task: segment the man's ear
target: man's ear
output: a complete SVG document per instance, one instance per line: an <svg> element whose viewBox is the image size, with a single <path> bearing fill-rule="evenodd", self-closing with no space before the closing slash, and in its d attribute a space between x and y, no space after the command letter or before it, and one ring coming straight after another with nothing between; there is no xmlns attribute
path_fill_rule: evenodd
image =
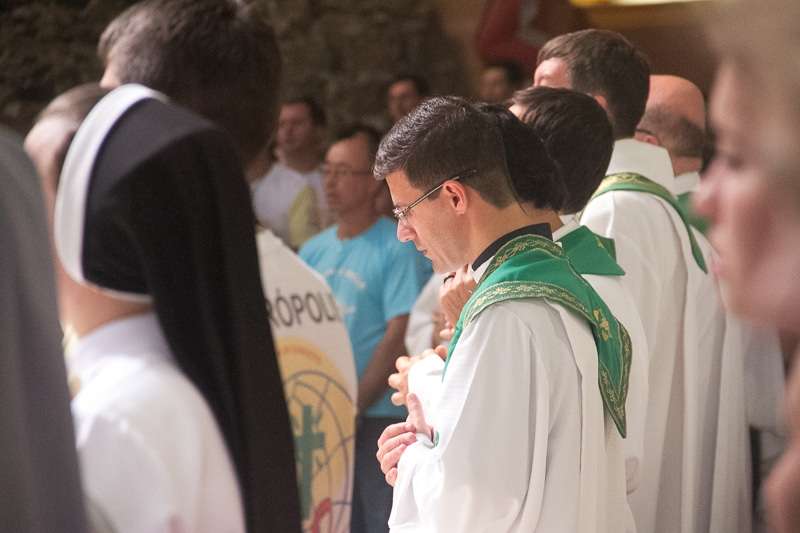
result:
<svg viewBox="0 0 800 533"><path fill-rule="evenodd" d="M643 142L657 146L662 146L659 139L652 133L637 129L634 135L634 138L639 141Z"/></svg>
<svg viewBox="0 0 800 533"><path fill-rule="evenodd" d="M606 112L610 117L610 111L609 109L607 100L605 96L601 94L592 94L589 96L592 96L596 101Z"/></svg>
<svg viewBox="0 0 800 533"><path fill-rule="evenodd" d="M448 205L453 209L456 214L463 214L466 210L469 204L470 199L466 189L460 182L451 180L443 186L440 194L444 195Z"/></svg>

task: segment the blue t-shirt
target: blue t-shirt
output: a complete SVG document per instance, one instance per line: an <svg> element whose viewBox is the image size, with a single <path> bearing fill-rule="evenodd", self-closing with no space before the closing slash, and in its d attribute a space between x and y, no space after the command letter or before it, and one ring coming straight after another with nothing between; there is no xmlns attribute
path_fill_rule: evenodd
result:
<svg viewBox="0 0 800 533"><path fill-rule="evenodd" d="M409 313L422 287L431 275L431 264L410 242L402 243L396 239L396 226L388 219L382 217L366 231L351 239L341 240L336 236L337 226L333 226L308 241L300 250L299 255L308 264L323 275L330 286L344 316L344 321L352 343L358 377L361 377L376 347L385 334L388 321L397 316ZM391 404L388 386L386 394L366 411L365 415L375 417L405 417L405 409Z"/></svg>

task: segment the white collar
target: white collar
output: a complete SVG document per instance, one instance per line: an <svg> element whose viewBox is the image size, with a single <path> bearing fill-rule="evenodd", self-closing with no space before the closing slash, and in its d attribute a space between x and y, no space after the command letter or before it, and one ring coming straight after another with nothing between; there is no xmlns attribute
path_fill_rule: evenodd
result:
<svg viewBox="0 0 800 533"><path fill-rule="evenodd" d="M494 256L489 258L475 269L472 268L471 263L469 267L469 271L476 282L480 282L481 279L488 268Z"/></svg>
<svg viewBox="0 0 800 533"><path fill-rule="evenodd" d="M664 148L630 138L615 141L611 159L606 175L627 172L637 173L657 183L672 192L674 185L674 175L669 154Z"/></svg>
<svg viewBox="0 0 800 533"><path fill-rule="evenodd" d="M172 361L171 353L155 313L150 312L119 319L103 325L75 341L67 357L67 363L70 375L78 378L82 381L87 381L87 375L103 358L111 356L128 355L155 360Z"/></svg>
<svg viewBox="0 0 800 533"><path fill-rule="evenodd" d="M552 235L553 241L560 245L557 241L558 241L579 227L579 223L576 214L571 214L567 215L559 215L561 219L563 224L561 227L554 231Z"/></svg>
<svg viewBox="0 0 800 533"><path fill-rule="evenodd" d="M691 171L677 176L674 179L673 193L677 196L683 194L695 191L700 183L700 177L699 173L695 171Z"/></svg>

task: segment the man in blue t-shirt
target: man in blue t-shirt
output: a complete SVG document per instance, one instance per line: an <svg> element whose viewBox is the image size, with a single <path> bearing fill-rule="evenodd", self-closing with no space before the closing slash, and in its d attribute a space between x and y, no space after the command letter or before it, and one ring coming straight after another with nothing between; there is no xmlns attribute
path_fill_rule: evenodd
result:
<svg viewBox="0 0 800 533"><path fill-rule="evenodd" d="M384 183L374 180L371 169L381 136L366 126L355 126L343 132L328 150L323 167L323 186L329 208L337 217L337 224L308 241L300 250L300 257L326 278L339 304L352 344L359 381L358 390L359 423L356 434L356 462L352 520L352 532L388 531L387 523L392 501L392 493L374 459L376 441L385 426L405 419L405 409L391 404L387 380L394 368L394 360L406 351L403 343L410 311L420 290L431 274L431 263L417 252L412 244L397 241L395 224L377 213L374 200Z"/></svg>

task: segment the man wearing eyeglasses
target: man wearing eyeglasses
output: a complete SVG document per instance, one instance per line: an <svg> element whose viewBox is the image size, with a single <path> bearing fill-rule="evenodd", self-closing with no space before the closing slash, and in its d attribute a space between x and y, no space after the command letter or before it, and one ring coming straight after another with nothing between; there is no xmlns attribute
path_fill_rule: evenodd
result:
<svg viewBox="0 0 800 533"><path fill-rule="evenodd" d="M383 185L373 177L372 167L380 136L373 128L359 125L345 129L327 151L323 167L323 188L329 208L335 213L338 223L307 242L300 250L300 257L325 277L335 296L351 339L359 380L357 401L359 418L356 434L355 481L353 501L352 532L385 532L393 495L374 459L374 445L384 426L403 420L406 410L391 403L387 380L393 370L395 359L406 352L403 342L410 310L420 290L431 274L430 263L408 243L400 243L395 237L395 224L377 213L374 200Z"/></svg>
<svg viewBox="0 0 800 533"><path fill-rule="evenodd" d="M575 272L560 246L553 242L549 222L566 200L554 165L536 135L525 137L534 161L527 166L526 208L518 202L523 193L511 188L503 141L495 120L460 98L439 97L426 101L396 124L382 142L375 162L374 175L387 181L396 210L398 239L411 242L432 260L435 272L455 271L465 263L478 283L460 315L449 350L437 399L426 398L427 413L414 393L407 396L409 416L405 423L388 427L380 440L379 460L394 461L390 454L402 455L396 470L387 471L387 481L395 486L390 526L392 531L521 533L540 532L616 533L634 531L627 500L622 439L626 432L624 405L631 360L630 337L592 287Z"/></svg>

